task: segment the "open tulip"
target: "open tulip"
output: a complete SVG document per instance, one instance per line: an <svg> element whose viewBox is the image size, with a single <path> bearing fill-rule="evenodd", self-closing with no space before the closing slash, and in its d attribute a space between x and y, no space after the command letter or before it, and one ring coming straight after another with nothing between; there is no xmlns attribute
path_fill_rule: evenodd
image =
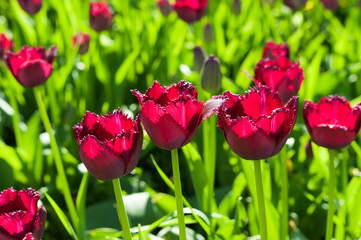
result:
<svg viewBox="0 0 361 240"><path fill-rule="evenodd" d="M78 33L74 35L72 39L72 48L76 48L79 44L79 48L78 53L81 55L85 54L88 50L89 48L89 44L90 38L89 34L83 33Z"/></svg>
<svg viewBox="0 0 361 240"><path fill-rule="evenodd" d="M198 100L196 88L188 82L183 80L168 88L160 85L157 81L143 94L136 90L132 90L133 94L137 97L141 107L139 114L142 123L150 138L158 147L170 150L179 148L185 145L191 141L195 135L201 123L215 112L217 108L222 101L219 97L208 100L205 104Z"/></svg>
<svg viewBox="0 0 361 240"><path fill-rule="evenodd" d="M303 114L305 124L311 136L313 142L320 146L330 149L339 149L348 146L356 137L360 129L361 123L361 103L352 108L346 98L335 95L332 95L328 97L322 98L318 104L314 104L310 101L304 101Z"/></svg>
<svg viewBox="0 0 361 240"><path fill-rule="evenodd" d="M174 10L176 11L179 17L180 18L186 22L191 23L200 20L203 16L205 12L207 4L207 0L176 0L174 4L173 5Z"/></svg>
<svg viewBox="0 0 361 240"><path fill-rule="evenodd" d="M38 201L40 197L39 193L30 188L29 189L17 191L12 188L9 188L0 193L0 240L39 240L43 235L47 213L43 205L38 209Z"/></svg>
<svg viewBox="0 0 361 240"><path fill-rule="evenodd" d="M41 9L42 5L42 0L18 0L19 3L22 9L30 15L34 15L35 14Z"/></svg>
<svg viewBox="0 0 361 240"><path fill-rule="evenodd" d="M265 85L269 86L273 90L279 92L284 102L288 101L291 97L297 95L301 85L304 79L304 74L302 69L299 65L299 63L293 63L285 56L278 56L275 60L269 59L263 59L256 64L255 71L255 83L258 85Z"/></svg>
<svg viewBox="0 0 361 240"><path fill-rule="evenodd" d="M108 2L101 1L103 2L91 2L90 5L90 25L95 31L100 32L108 29L111 27L113 20L113 16L111 11L107 3Z"/></svg>
<svg viewBox="0 0 361 240"><path fill-rule="evenodd" d="M134 121L126 115L120 110L114 110L112 114L108 113L102 117L88 111L80 124L76 124L73 128L74 133L79 146L79 154L81 159L91 174L96 178L104 181L118 178L131 172L137 165L142 147L143 135L142 129L137 117Z"/></svg>
<svg viewBox="0 0 361 240"><path fill-rule="evenodd" d="M0 34L0 59L1 61L4 57L5 50L6 51L13 51L13 41L7 38L5 34Z"/></svg>
<svg viewBox="0 0 361 240"><path fill-rule="evenodd" d="M45 83L49 77L52 71L52 64L57 53L57 47L55 46L51 48L46 52L45 47L34 48L25 46L17 53L13 53L9 52L5 53L5 58L7 66L13 75L19 83L25 87L34 87Z"/></svg>
<svg viewBox="0 0 361 240"><path fill-rule="evenodd" d="M235 95L227 91L223 96L226 99L218 109L218 125L223 131L226 139L231 149L239 156L248 160L256 160L265 159L274 156L281 150L290 134L296 121L298 109L298 97L292 97L290 101L284 106L280 95L266 86L259 86L259 89L252 89L244 95Z"/></svg>
<svg viewBox="0 0 361 240"><path fill-rule="evenodd" d="M290 53L289 47L287 43L276 44L276 43L272 41L268 41L265 46L263 52L263 58L276 59L280 56L286 56L288 59L289 57L289 51Z"/></svg>

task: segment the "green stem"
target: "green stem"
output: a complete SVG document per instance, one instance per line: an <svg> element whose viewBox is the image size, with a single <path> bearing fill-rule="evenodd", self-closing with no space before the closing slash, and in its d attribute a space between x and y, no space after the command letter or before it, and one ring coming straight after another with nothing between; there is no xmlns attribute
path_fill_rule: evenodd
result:
<svg viewBox="0 0 361 240"><path fill-rule="evenodd" d="M255 173L256 184L257 194L258 203L259 215L259 219L261 235L261 239L263 240L267 240L267 224L265 208L264 196L262 180L261 169L261 160L256 160L254 161Z"/></svg>
<svg viewBox="0 0 361 240"><path fill-rule="evenodd" d="M326 236L325 240L330 240L332 239L333 231L333 226L334 206L334 199L335 179L335 172L334 161L335 153L331 150L329 150L329 188L328 193L329 197L328 204L327 221L326 230Z"/></svg>
<svg viewBox="0 0 361 240"><path fill-rule="evenodd" d="M75 208L68 183L60 153L54 136L46 109L42 99L40 87L33 88L35 97L38 107L44 126L44 127L50 138L50 144L56 168L62 184L63 188L63 192L66 204L73 224L78 233L78 226L79 220L77 212Z"/></svg>
<svg viewBox="0 0 361 240"><path fill-rule="evenodd" d="M119 178L112 180L115 194L117 203L117 211L119 220L123 231L124 237L125 240L131 240L132 238L130 227L128 219L123 200L122 192Z"/></svg>
<svg viewBox="0 0 361 240"><path fill-rule="evenodd" d="M180 175L179 167L178 154L178 149L174 149L172 150L171 151L172 160L173 176L174 180L175 194L177 210L178 223L179 231L179 239L182 240L186 240L186 232L184 215L183 210L183 206L182 193Z"/></svg>
<svg viewBox="0 0 361 240"><path fill-rule="evenodd" d="M13 94L14 91L9 91L8 96L10 103L14 111L14 115L12 116L12 120L14 131L15 138L16 144L18 147L21 146L21 142L20 144L21 139L21 135L19 123L19 114L18 105L15 98Z"/></svg>
<svg viewBox="0 0 361 240"><path fill-rule="evenodd" d="M281 172L282 178L281 182L282 186L281 192L282 196L282 206L281 225L281 238L279 239L287 239L288 235L288 180L287 159L287 148L284 147L280 154L281 160Z"/></svg>

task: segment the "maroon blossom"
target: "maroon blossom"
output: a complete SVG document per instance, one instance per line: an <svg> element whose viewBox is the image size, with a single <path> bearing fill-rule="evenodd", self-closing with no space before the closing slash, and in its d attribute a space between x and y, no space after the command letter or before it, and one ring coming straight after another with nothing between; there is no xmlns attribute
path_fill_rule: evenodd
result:
<svg viewBox="0 0 361 240"><path fill-rule="evenodd" d="M173 10L173 8L171 4L170 4L168 0L158 0L157 3L158 6L163 16L167 17Z"/></svg>
<svg viewBox="0 0 361 240"><path fill-rule="evenodd" d="M203 16L205 12L207 4L207 0L176 0L173 6L179 17L183 20L188 23L192 23L201 19Z"/></svg>
<svg viewBox="0 0 361 240"><path fill-rule="evenodd" d="M270 41L266 43L266 44L263 51L263 58L276 59L280 56L286 56L288 59L290 50L288 44L286 43L276 44L275 42L271 41Z"/></svg>
<svg viewBox="0 0 361 240"><path fill-rule="evenodd" d="M79 146L79 154L81 159L88 170L95 178L105 181L118 178L131 172L137 164L140 156L143 140L143 132L138 117L134 121L125 114L120 110L114 110L112 114L108 113L102 117L88 111L85 115L81 123L75 125L73 128L74 133Z"/></svg>
<svg viewBox="0 0 361 240"><path fill-rule="evenodd" d="M20 84L28 88L37 86L45 83L49 77L52 71L52 64L57 53L57 47L55 46L51 48L46 52L46 50L44 47L34 48L25 46L17 53L13 53L9 52L5 53L5 58L7 66L13 75Z"/></svg>
<svg viewBox="0 0 361 240"><path fill-rule="evenodd" d="M298 62L293 64L286 56L279 56L276 60L268 59L263 59L259 61L255 68L255 81L256 85L265 85L269 86L273 90L279 92L284 102L288 101L291 97L297 95L301 85L304 79L304 75L303 71Z"/></svg>
<svg viewBox="0 0 361 240"><path fill-rule="evenodd" d="M109 6L106 1L101 1L103 2L91 2L90 5L90 25L95 31L100 32L108 29L111 27L113 20L113 16Z"/></svg>
<svg viewBox="0 0 361 240"><path fill-rule="evenodd" d="M168 88L160 85L157 81L143 94L136 90L132 90L133 94L137 97L141 107L139 115L142 123L150 138L158 147L170 150L179 148L185 145L191 141L195 135L201 123L214 113L223 100L220 98L215 98L208 100L204 105L197 97L197 92L194 86L184 80L175 84Z"/></svg>
<svg viewBox="0 0 361 240"><path fill-rule="evenodd" d="M283 0L284 4L291 8L291 9L295 11L296 10L298 10L304 7L307 1L308 0Z"/></svg>
<svg viewBox="0 0 361 240"><path fill-rule="evenodd" d="M42 0L18 0L19 3L22 9L30 15L34 15L35 14L41 9L42 5Z"/></svg>
<svg viewBox="0 0 361 240"><path fill-rule="evenodd" d="M321 0L322 4L323 4L324 8L332 11L336 10L338 7L338 0Z"/></svg>
<svg viewBox="0 0 361 240"><path fill-rule="evenodd" d="M290 101L284 106L281 98L279 94L273 91L268 86L261 86L257 89L252 89L244 95L237 95L233 94L228 91L224 93L225 102L218 108L218 126L223 130L226 140L233 151L239 156L248 160L256 160L265 159L274 156L281 150L290 134L296 121L298 109L298 97L292 97Z"/></svg>
<svg viewBox="0 0 361 240"><path fill-rule="evenodd" d="M320 146L330 149L339 149L348 146L356 137L360 129L361 123L361 103L352 108L346 98L335 95L332 95L321 99L319 103L314 104L310 101L304 101L303 114L304 121L313 142Z"/></svg>
<svg viewBox="0 0 361 240"><path fill-rule="evenodd" d="M78 53L81 55L86 54L89 48L90 37L89 34L83 33L78 33L74 35L72 39L72 48L76 48L79 44L79 48Z"/></svg>
<svg viewBox="0 0 361 240"><path fill-rule="evenodd" d="M5 34L0 34L0 59L1 61L4 57L5 50L6 51L11 51L12 53L13 49L13 41L7 38Z"/></svg>
<svg viewBox="0 0 361 240"><path fill-rule="evenodd" d="M47 213L43 205L38 209L38 201L40 197L39 193L30 188L23 190L17 191L12 188L9 188L0 193L0 240L39 240L43 235Z"/></svg>

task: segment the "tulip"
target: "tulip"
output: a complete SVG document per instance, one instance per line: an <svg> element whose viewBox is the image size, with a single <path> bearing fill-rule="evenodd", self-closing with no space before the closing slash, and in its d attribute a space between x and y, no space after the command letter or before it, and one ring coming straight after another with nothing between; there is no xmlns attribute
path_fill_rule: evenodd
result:
<svg viewBox="0 0 361 240"><path fill-rule="evenodd" d="M255 83L258 85L265 85L269 86L273 90L279 92L284 102L288 101L291 97L297 95L301 85L304 79L304 74L302 69L299 65L299 63L292 63L287 57L283 56L279 56L276 60L267 59L263 59L259 62L255 68Z"/></svg>
<svg viewBox="0 0 361 240"><path fill-rule="evenodd" d="M30 15L34 15L35 14L41 9L42 5L42 0L18 0L19 3L22 9Z"/></svg>
<svg viewBox="0 0 361 240"><path fill-rule="evenodd" d="M288 44L286 43L277 44L272 41L270 41L266 43L266 44L263 51L263 58L268 58L274 60L278 58L280 56L284 56L288 58L289 58L289 52L290 52Z"/></svg>
<svg viewBox="0 0 361 240"><path fill-rule="evenodd" d="M107 3L108 2L101 1L103 2L91 2L90 5L90 25L95 31L100 32L108 29L111 27L113 20L113 16L111 11Z"/></svg>
<svg viewBox="0 0 361 240"><path fill-rule="evenodd" d="M78 53L81 55L86 54L89 48L90 37L89 34L83 33L78 33L74 35L72 39L72 48L76 48L79 44L79 48Z"/></svg>
<svg viewBox="0 0 361 240"><path fill-rule="evenodd" d="M208 100L204 105L197 97L197 92L194 86L184 80L175 84L168 88L160 85L157 81L143 94L136 90L131 90L137 98L141 106L139 114L142 123L150 138L158 147L169 150L180 148L190 142L196 134L200 124L215 112L217 108L222 101L219 97Z"/></svg>
<svg viewBox="0 0 361 240"><path fill-rule="evenodd" d="M44 47L34 48L25 46L17 53L13 53L9 52L5 53L5 58L6 64L9 69L18 82L25 87L31 88L45 83L49 77L52 71L52 64L57 53L57 47L55 46L51 48L46 52L46 50Z"/></svg>
<svg viewBox="0 0 361 240"><path fill-rule="evenodd" d="M118 178L131 172L137 165L142 147L143 135L142 129L137 117L134 122L125 114L120 110L114 110L112 114L108 113L102 117L88 111L85 115L81 123L75 125L73 128L74 133L79 146L79 154L81 159L88 170L95 178L105 181Z"/></svg>
<svg viewBox="0 0 361 240"><path fill-rule="evenodd" d="M207 0L176 0L173 6L179 17L183 20L188 23L192 23L201 19L203 16L205 12L207 4Z"/></svg>
<svg viewBox="0 0 361 240"><path fill-rule="evenodd" d="M298 10L304 7L307 1L308 0L283 0L284 4L291 8L291 9L295 11L296 10Z"/></svg>
<svg viewBox="0 0 361 240"><path fill-rule="evenodd" d="M158 6L163 16L168 17L171 12L173 11L173 7L172 6L169 2L168 0L158 0L157 3Z"/></svg>
<svg viewBox="0 0 361 240"><path fill-rule="evenodd" d="M331 10L333 11L337 9L338 7L338 0L321 0L322 3L325 9Z"/></svg>
<svg viewBox="0 0 361 240"><path fill-rule="evenodd" d="M310 101L305 101L303 108L303 115L305 124L311 136L313 142L320 146L330 149L339 149L348 146L356 137L360 129L361 123L361 103L352 108L346 98L335 95L332 95L328 97L322 98L318 104L314 104Z"/></svg>
<svg viewBox="0 0 361 240"><path fill-rule="evenodd" d="M40 197L39 193L30 188L23 190L17 191L12 188L9 188L0 193L0 240L38 240L42 237L44 230L47 212L43 205L38 209L38 201Z"/></svg>
<svg viewBox="0 0 361 240"><path fill-rule="evenodd" d="M1 61L4 57L5 50L6 51L13 51L13 41L8 39L5 34L0 34L0 59Z"/></svg>
<svg viewBox="0 0 361 240"><path fill-rule="evenodd" d="M207 56L207 55L202 47L198 46L196 46L193 50L193 55L194 67L195 71L201 72L203 65L204 62Z"/></svg>
<svg viewBox="0 0 361 240"><path fill-rule="evenodd" d="M236 15L238 16L241 12L241 4L240 0L233 0L232 3L232 12Z"/></svg>
<svg viewBox="0 0 361 240"><path fill-rule="evenodd" d="M217 57L216 57L212 55L207 59L206 59L203 65L202 71L201 74L201 85L203 89L209 92L213 93L218 91L221 89L222 79L222 73L220 67L220 63Z"/></svg>
<svg viewBox="0 0 361 240"><path fill-rule="evenodd" d="M207 43L211 43L213 40L213 30L212 26L209 22L205 25L203 33L204 42Z"/></svg>
<svg viewBox="0 0 361 240"><path fill-rule="evenodd" d="M234 95L228 91L223 94L225 100L218 110L218 125L223 130L226 140L233 151L239 156L248 160L256 160L265 159L274 156L282 149L294 126L297 116L298 97L292 97L284 107L281 96L266 86L259 86L259 89L252 89L244 95Z"/></svg>

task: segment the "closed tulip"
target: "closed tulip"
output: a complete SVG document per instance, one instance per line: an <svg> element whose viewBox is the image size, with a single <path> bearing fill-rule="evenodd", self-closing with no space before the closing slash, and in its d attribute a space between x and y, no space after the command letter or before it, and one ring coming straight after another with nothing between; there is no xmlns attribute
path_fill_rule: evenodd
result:
<svg viewBox="0 0 361 240"><path fill-rule="evenodd" d="M7 38L5 34L0 34L0 59L1 61L4 57L4 53L7 51L13 51L13 41Z"/></svg>
<svg viewBox="0 0 361 240"><path fill-rule="evenodd" d="M89 34L83 33L78 33L74 35L72 39L72 48L77 48L75 47L79 46L78 53L81 55L86 54L89 48L90 37Z"/></svg>
<svg viewBox="0 0 361 240"><path fill-rule="evenodd" d="M336 10L338 7L338 0L321 0L322 4L323 4L324 8L332 11Z"/></svg>
<svg viewBox="0 0 361 240"><path fill-rule="evenodd" d="M34 15L35 14L41 9L42 5L42 0L18 0L19 3L22 9L30 15Z"/></svg>
<svg viewBox="0 0 361 240"><path fill-rule="evenodd" d="M158 0L157 3L158 6L163 16L168 17L171 12L173 11L173 7L172 6L169 2L168 0Z"/></svg>
<svg viewBox="0 0 361 240"><path fill-rule="evenodd" d="M304 7L307 1L308 0L283 0L284 4L291 8L291 9L295 11L296 10L298 10Z"/></svg>
<svg viewBox="0 0 361 240"><path fill-rule="evenodd" d="M90 25L96 32L100 32L108 29L111 27L113 20L113 16L111 11L107 2L101 1L103 2L91 2L90 5Z"/></svg>
<svg viewBox="0 0 361 240"><path fill-rule="evenodd" d="M201 19L203 16L205 12L207 4L207 0L176 0L174 4L173 5L174 10L176 11L179 17L183 20L188 23L192 23Z"/></svg>

